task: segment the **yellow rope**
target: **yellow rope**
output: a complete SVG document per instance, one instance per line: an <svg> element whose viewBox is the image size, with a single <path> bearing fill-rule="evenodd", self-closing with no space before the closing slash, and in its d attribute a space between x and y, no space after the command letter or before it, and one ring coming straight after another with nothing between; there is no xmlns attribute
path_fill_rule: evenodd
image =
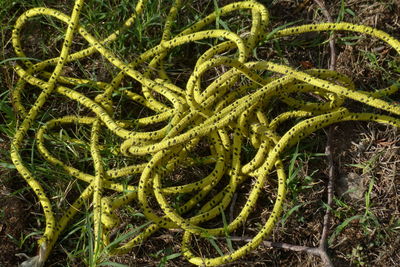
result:
<svg viewBox="0 0 400 267"><path fill-rule="evenodd" d="M14 66L20 78L12 95L14 106L23 119L15 134L11 148L11 157L19 172L36 194L43 209L46 221L46 228L39 242L39 255L27 261L25 266L42 266L59 236L80 208L92 197L95 244L96 253L110 243L109 233L117 224L116 210L136 201L150 224L133 238L110 252L116 254L125 252L144 241L159 229L180 229L184 230L181 251L192 264L213 266L236 260L257 247L271 232L281 213L286 191L285 173L281 157L283 152L317 130L337 122L356 120L374 121L400 127L400 120L393 116L368 113L352 113L343 106L344 100L348 98L395 115L400 115L400 107L381 98L398 91L398 83L373 93L357 90L350 78L334 71L319 69L300 71L268 61L248 62L252 52L268 33L268 12L264 6L254 1L238 2L224 6L175 36L171 35L171 28L181 5L180 0L175 0L167 17L160 43L140 55L132 62L124 62L105 46L116 40L126 28L132 27L145 7L146 0L139 0L132 15L121 28L103 40L98 40L79 24L79 16L84 0L76 0L71 16L49 8L34 8L23 13L16 22L11 37L17 57L26 57L20 40L22 29L29 19L39 16L50 16L67 24L64 42L59 56L34 64L28 60ZM37 148L46 161L62 168L71 176L88 184L79 197L58 220L55 215L50 201L43 187L25 165L21 154L26 136L51 94L60 94L79 103L92 112L93 116L66 116L49 120L36 129ZM228 234L243 226L254 208L268 178L276 169L278 185L274 206L265 224L254 238L244 246L225 255L213 258L194 254L191 241L194 235L198 238ZM93 160L94 174L85 173L55 157L46 146L46 135L61 127L70 127L76 125L88 125L92 129L89 148ZM200 56L184 88L173 83L163 65L172 49L204 39L214 39L220 41ZM120 71L109 83L62 76L63 65L89 56L97 52ZM365 26L346 23L323 23L288 28L272 33L270 39L312 32L329 31L352 31L380 39L400 53L400 42L382 31ZM156 114L142 118L115 119L117 108L111 96L120 86L125 77L131 77L142 85L140 93L124 89L125 96L137 104L152 110ZM120 168L109 168L102 157L101 135L106 130L124 140L119 146L121 153L127 157L147 156L147 162ZM228 30L206 29L219 17L239 10L250 10L252 22L249 34L242 37ZM220 216L230 205L237 188L249 179L254 181L249 195L235 219L223 227L206 228L205 223ZM197 181L176 186L165 186L165 176L176 169L196 165L214 165L213 170L205 177ZM31 107L25 107L21 97L27 83L40 88L41 92ZM229 69L204 88L201 81L206 72L219 66L224 66ZM78 33L88 42L88 48L80 51L71 51L72 39ZM278 100L287 105L290 109L273 117L266 111ZM102 93L91 99L76 89L78 85L103 89ZM306 102L292 95L308 91L327 101ZM201 142L206 142L211 152L206 157L193 157L192 153ZM256 150L254 158L245 163L241 157L244 146L249 144ZM178 207L170 202L170 195L186 194L190 200ZM281 136L278 127L292 118L297 118L299 122ZM116 180L132 174L140 174L140 180L135 184L126 185ZM163 128L153 131L145 130L159 122L167 124ZM259 74L266 71L277 74L266 78ZM156 200L158 206L149 203L150 199ZM143 65L149 61L147 68L143 72ZM117 193L106 194L106 189ZM164 96L161 101L155 94Z"/></svg>

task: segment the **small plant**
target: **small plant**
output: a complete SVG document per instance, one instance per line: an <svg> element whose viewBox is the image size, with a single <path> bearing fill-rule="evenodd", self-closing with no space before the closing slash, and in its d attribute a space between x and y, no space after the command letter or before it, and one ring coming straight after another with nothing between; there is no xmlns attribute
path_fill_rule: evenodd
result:
<svg viewBox="0 0 400 267"><path fill-rule="evenodd" d="M9 35L16 55L0 59L0 67L14 68L15 77L4 75L8 89L0 94L0 129L0 140L8 142L11 160L1 159L0 166L23 177L28 185L13 192L27 194L30 188L42 213L32 224L45 230L12 239L21 248L31 236L40 234L38 255L25 262L41 266L53 250L64 250L68 261L65 265L82 264L89 266L123 266L112 262L112 256L139 247L161 267L184 258L194 265L221 265L240 259L256 249L262 241L278 233L273 231L280 221L282 229L295 223L303 227L323 208L335 214L336 225L328 241L332 246L353 226L363 230L364 235L376 238L374 245L384 243L386 236L374 203L379 177L373 172L383 153L378 153L367 161L347 166L371 175L360 211L341 198L334 199L335 207L331 207L329 195L327 205L316 199L325 190L320 174L324 172L318 161L324 154L315 152L319 137L317 130L344 121L373 121L400 127L398 104L386 99L398 89L395 81L389 89L364 91L342 72L321 69L327 59L325 46L333 32L339 31L339 43L360 51L369 70L383 73L389 78L394 74L383 65L389 62L396 71L393 57L386 58L369 49L360 50L357 43L374 38L384 42L394 52L400 52L400 43L395 37L367 26L341 22L357 17L359 12L341 0L336 23L304 24L302 17L281 23L279 15L272 15L263 4L253 1L234 2L223 6L221 1L135 1L96 0L52 3L43 0L27 1L6 1L2 15L11 14L14 26L9 22L1 31L2 37ZM148 241L158 230L179 232L175 238L182 238L181 249L148 245ZM233 235L251 225L257 228L256 236L240 246L233 246ZM360 266L368 263L367 248L360 245L347 255L351 262ZM229 221L226 215L239 190L246 190L236 219ZM254 217L252 212L264 209L261 217ZM10 54L3 37L3 54ZM397 222L392 222L391 231L397 231ZM309 168L311 162L317 162L314 169ZM182 168L189 173L181 176ZM308 55L315 61L304 60Z"/></svg>

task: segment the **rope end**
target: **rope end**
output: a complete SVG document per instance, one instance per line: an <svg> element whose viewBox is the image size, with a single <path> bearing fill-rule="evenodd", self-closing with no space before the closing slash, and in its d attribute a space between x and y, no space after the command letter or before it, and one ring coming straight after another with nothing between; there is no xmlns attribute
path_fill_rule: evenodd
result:
<svg viewBox="0 0 400 267"><path fill-rule="evenodd" d="M23 262L18 266L23 267L43 267L45 262L46 246L44 243L39 247L39 252L37 256L31 257L29 257L25 254L24 253L16 254L16 256L23 256L27 258L27 260Z"/></svg>

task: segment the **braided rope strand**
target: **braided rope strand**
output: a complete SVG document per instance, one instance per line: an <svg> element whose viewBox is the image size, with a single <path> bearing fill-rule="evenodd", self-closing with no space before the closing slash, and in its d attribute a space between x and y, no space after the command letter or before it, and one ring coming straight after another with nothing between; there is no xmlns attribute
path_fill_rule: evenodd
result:
<svg viewBox="0 0 400 267"><path fill-rule="evenodd" d="M45 217L45 231L39 242L39 255L25 262L22 266L43 266L59 236L88 201L92 204L95 247L95 254L111 244L110 234L118 225L117 211L135 203L148 221L130 240L111 248L110 254L121 254L144 242L160 229L179 229L183 231L181 253L193 264L201 266L215 266L237 260L256 248L270 234L280 217L287 190L285 169L282 160L285 151L319 129L342 121L372 121L400 127L400 105L384 100L399 89L399 82L372 93L359 90L349 77L331 70L317 69L302 71L269 61L248 61L257 46L268 34L268 40L312 32L349 31L380 39L400 54L400 42L385 32L370 27L342 22L314 24L291 27L274 32L268 32L269 12L263 5L254 1L237 2L224 6L177 34L172 34L172 29L182 3L178 0L174 1L167 15L160 43L139 55L131 62L125 62L106 46L118 39L124 31L133 26L146 7L147 0L139 0L130 18L118 29L103 40L99 40L87 31L79 21L84 0L76 0L70 16L49 8L34 8L25 12L17 19L12 34L12 42L17 56L26 58L21 40L22 29L34 17L50 16L66 24L64 43L59 56L36 63L26 60L14 67L19 79L12 94L13 105L22 119L11 144L11 158L18 171L37 196ZM29 169L21 154L29 129L37 126L34 140L43 159L50 164L61 168L70 178L82 181L86 186L79 196L61 216L56 216L49 197L39 179ZM251 241L238 249L217 257L199 256L193 249L193 239L211 236L224 236L246 225L246 221L253 211L268 179L278 179L274 202L265 224ZM76 139L77 143L86 144L92 161L93 173L87 173L57 157L49 146L48 137L60 128L80 127L91 128L90 140ZM174 49L211 39L216 43L198 56L189 78L183 86L178 86L168 73L168 59ZM119 71L109 82L70 77L63 74L64 65L86 58L98 53ZM52 94L58 94L85 107L91 115L66 115L35 124ZM123 95L129 101L149 110L151 115L117 119L122 108L113 99L113 94L118 92L125 78L134 79L141 87L134 90L124 88ZM215 29L211 27L219 17L246 10L251 18L251 28L245 37L226 29ZM240 186L251 180L252 185L239 213L230 223L212 228L208 222L216 219L228 208ZM120 139L115 154L126 159L141 159L146 161L122 167L111 167L102 153L105 148L102 135L106 132ZM171 185L167 178L178 169L193 166L206 166L211 171L204 177L188 183L183 180ZM350 112L344 105L347 98L388 114ZM24 104L21 98L28 84L42 90L32 106ZM203 82L209 72L221 66L229 68L205 86ZM73 40L78 34L86 41L88 47L79 51L71 51ZM274 116L266 111L274 108L273 101L281 101L288 109ZM293 96L310 92L326 100L312 102ZM255 152L251 160L243 161L243 150L249 143ZM294 118L298 121L282 135L279 126ZM94 97L87 96L77 88L83 85L99 93ZM184 194L186 202L176 205L170 197ZM207 146L207 156L197 156L195 152L199 146ZM137 180L124 183L124 179L133 175L139 176Z"/></svg>

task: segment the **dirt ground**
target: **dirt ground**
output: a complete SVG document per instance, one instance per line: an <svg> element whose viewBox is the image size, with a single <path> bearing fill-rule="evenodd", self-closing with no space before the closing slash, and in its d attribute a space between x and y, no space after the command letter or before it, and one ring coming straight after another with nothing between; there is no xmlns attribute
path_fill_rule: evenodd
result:
<svg viewBox="0 0 400 267"><path fill-rule="evenodd" d="M26 232L28 225L28 220L27 215L30 211L29 202L15 194L18 190L25 186L19 178L16 171L11 171L6 169L0 168L0 175L1 179L0 186L0 260L0 266L17 266L17 263L21 260L14 254L23 253L23 248L19 246L20 241L24 234L29 234ZM7 156L3 151L8 149L8 145L4 144L0 144L1 148L0 154L2 159Z"/></svg>
<svg viewBox="0 0 400 267"><path fill-rule="evenodd" d="M400 176L397 171L400 167L400 136L396 128L370 123L341 123L334 126L333 142L334 146L333 153L336 167L335 198L331 219L329 254L335 266L397 266L400 262ZM39 226L34 216L41 212L32 194L14 169L0 166L0 267L17 266L25 257L15 255L28 251L33 252L35 248L35 237L26 236ZM318 245L322 227L321 222L325 212L320 203L326 201L327 166L325 160L314 161L301 159L300 183L306 188L296 197L296 204L303 203L286 221L275 229L271 241L314 247ZM369 57L363 57L358 51L367 51L379 54L378 61L385 68L390 67L388 62L399 62L394 78L400 78L400 57L381 43L365 38L354 40L355 44L347 45L343 42L337 43L337 70L349 76L361 87L383 88L388 85L385 75L392 75L371 64ZM400 0L343 0L349 10L342 20L376 27L400 39ZM321 259L303 252L297 252L262 246L258 250L230 266L323 266ZM287 0L264 1L270 8L272 28L302 18L302 23L317 23L327 21L313 1ZM173 236L161 233L157 238L127 255L114 258L115 261L132 266L158 266L163 255L153 256L147 253L169 245L173 242ZM329 50L327 46L310 51L305 49L287 47L287 61L293 66L301 68L305 65L328 68ZM7 91L11 89L16 78L10 67L0 66L2 78ZM8 158L9 138L0 132L0 159ZM339 15L341 4L339 0L326 0L327 9L334 18ZM65 256L60 248L49 261L47 266L62 266ZM322 131L317 148L313 148L310 153L323 152L326 140ZM267 47L260 47L260 56L265 58L277 56ZM166 266L190 266L184 259L177 259L168 262ZM312 177L317 177L312 188L308 188L304 179L315 171ZM4 59L14 55L7 40ZM366 196L371 204L366 208ZM398 92L392 99L400 99ZM74 266L81 266L82 262L76 262ZM316 53L320 54L321 61L317 59ZM5 116L1 115L0 120L5 120ZM10 34L5 34L4 38L9 38Z"/></svg>

